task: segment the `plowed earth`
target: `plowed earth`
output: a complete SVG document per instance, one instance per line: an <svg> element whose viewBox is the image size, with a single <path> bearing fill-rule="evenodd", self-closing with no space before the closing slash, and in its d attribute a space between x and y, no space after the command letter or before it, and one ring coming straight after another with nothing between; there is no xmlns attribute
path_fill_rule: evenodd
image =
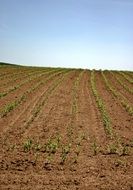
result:
<svg viewBox="0 0 133 190"><path fill-rule="evenodd" d="M12 67L6 66L0 69L0 85L1 93L25 81L25 83L7 94L7 95L0 98L0 190L5 190L9 189L16 190L58 190L122 190L133 190L133 112L129 114L129 112L123 107L119 98L114 96L107 87L100 71L94 71L94 81L98 95L102 100L110 121L113 133L110 137L106 132L101 112L101 108L98 105L92 90L91 77L92 71L86 70L55 69L45 68L41 70L40 68ZM118 82L115 77L116 75L128 88L133 89L133 85L116 72L111 73L106 71L104 73L111 86L125 98L133 110L133 94L125 89L123 85ZM130 77L132 79L133 73L129 72ZM24 98L20 98L24 95Z"/></svg>

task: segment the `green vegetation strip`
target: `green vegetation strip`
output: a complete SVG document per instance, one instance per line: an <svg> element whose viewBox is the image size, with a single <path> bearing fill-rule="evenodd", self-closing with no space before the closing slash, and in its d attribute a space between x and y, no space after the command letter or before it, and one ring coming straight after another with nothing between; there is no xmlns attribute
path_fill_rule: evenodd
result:
<svg viewBox="0 0 133 190"><path fill-rule="evenodd" d="M121 104L130 115L133 115L133 107L129 105L128 100L121 94L117 91L116 92L115 88L113 88L107 79L103 71L101 71L102 76L105 82L106 86L109 91L111 91L111 92L114 96L115 97L119 100L120 100Z"/></svg>
<svg viewBox="0 0 133 190"><path fill-rule="evenodd" d="M112 136L112 133L111 120L106 110L105 105L101 97L100 97L96 88L95 80L94 69L91 73L91 83L92 91L94 95L97 105L102 116L103 124L104 124L105 132L108 134L106 135Z"/></svg>
<svg viewBox="0 0 133 190"><path fill-rule="evenodd" d="M18 75L20 76L20 74L25 74L29 72L30 72L30 73L35 71L36 70L31 70L25 69L21 70L23 69L16 69L15 71L7 73L2 73L4 74L0 75L0 80L3 80L8 78L9 80L10 81L9 77L10 78L13 78Z"/></svg>
<svg viewBox="0 0 133 190"><path fill-rule="evenodd" d="M43 94L44 98L35 108L35 110L34 110L32 115L28 122L26 124L26 128L31 124L38 115L41 110L41 109L46 103L49 98L54 92L56 89L64 79L66 76L71 70L65 69L66 70L62 71L63 76L60 78L55 80L53 84L49 87L47 91ZM50 79L51 78L47 79L50 80Z"/></svg>
<svg viewBox="0 0 133 190"><path fill-rule="evenodd" d="M133 89L129 87L125 84L124 83L121 79L114 74L114 72L110 71L110 72L113 76L118 82L121 86L124 86L122 87L130 93L133 94Z"/></svg>
<svg viewBox="0 0 133 190"><path fill-rule="evenodd" d="M46 83L50 80L57 75L61 74L63 72L61 71L57 72L58 70L52 75L48 76L48 78L47 78L41 82L38 83L38 85L34 86L30 89L25 92L24 93L19 99L12 102L6 105L0 112L0 114L1 118L6 116L6 115L17 107L22 101L26 100L27 94L28 94L34 91L35 90L41 85Z"/></svg>
<svg viewBox="0 0 133 190"><path fill-rule="evenodd" d="M124 73L122 72L117 72L124 77L129 83L133 84L133 79L132 79Z"/></svg>
<svg viewBox="0 0 133 190"><path fill-rule="evenodd" d="M52 71L46 70L44 71L42 72L44 73L38 74L29 78L28 79L23 81L22 83L18 84L15 86L9 89L8 91L0 93L0 100L3 96L4 97L10 93L18 89L27 83L39 77L43 77L42 76L47 74L48 73Z"/></svg>
<svg viewBox="0 0 133 190"><path fill-rule="evenodd" d="M36 143L34 143L32 139L27 139L23 144L24 152L33 151L42 151L46 153L46 156L45 167L48 167L49 164L53 164L52 163L54 159L54 156L57 152L58 151L59 156L60 154L60 164L65 164L69 154L72 147L71 141L69 142L64 143L64 139L61 143L61 137L58 132L54 138L54 136L50 137L44 145L39 144L38 142ZM47 104L47 101L57 88L64 79L69 72L69 70L64 71L64 75L62 71L63 76L55 80L52 84L47 91L42 94L42 100L41 102L39 98L39 105L37 102L36 104L33 111L32 110L32 115L23 127L23 129L22 133L26 132L25 131L25 128L28 128L29 126L34 120L37 117L43 106ZM75 163L77 163L78 157L80 153L81 149L82 140L84 139L84 134L82 134L80 133L76 142L74 154L75 155L73 161ZM72 92L73 101L76 101L75 100L75 96L73 96L77 93L73 92L73 91L77 91L78 85L80 79L82 74L80 72L79 76L74 80L73 86L74 85ZM73 104L73 102L72 102L71 107ZM73 115L75 113L74 111ZM43 97L44 95L44 99Z"/></svg>
<svg viewBox="0 0 133 190"><path fill-rule="evenodd" d="M2 116L0 117L4 117L16 107L23 101L25 100L25 95L24 95L20 97L20 99L10 103L9 104L5 106L4 110L2 110L0 115Z"/></svg>
<svg viewBox="0 0 133 190"><path fill-rule="evenodd" d="M71 108L70 113L72 117L71 117L69 122L67 126L67 135L70 142L73 143L71 142L72 138L71 139L73 132L73 126L74 128L73 122L75 118L78 108L77 103L77 97L78 99L77 95L77 91L79 86L79 82L81 79L81 77L83 73L83 71L80 71L80 72L76 78L73 83L73 85L71 93L72 99L71 104Z"/></svg>
<svg viewBox="0 0 133 190"><path fill-rule="evenodd" d="M81 72L80 73L76 80L75 81L72 91L72 95L73 103L72 104L71 113L74 114L76 113L78 109L77 106L77 91L79 84L79 82L83 74L83 71Z"/></svg>
<svg viewBox="0 0 133 190"><path fill-rule="evenodd" d="M30 78L34 78L38 76L36 75L41 75L41 72L43 75L43 73L48 71L49 70L45 70L41 71L36 71L38 72L33 71L29 73L25 73L25 71L23 76L23 72L19 77L14 77L16 78L12 77L12 81L10 78L8 82L2 84L1 86L4 86L5 89L5 85L6 87L9 83L16 82L17 80L21 80L23 79L25 80L23 82L19 81L20 84L20 82L23 83L25 81L28 81L28 77L30 80ZM18 86L19 86L19 84L15 85Z"/></svg>

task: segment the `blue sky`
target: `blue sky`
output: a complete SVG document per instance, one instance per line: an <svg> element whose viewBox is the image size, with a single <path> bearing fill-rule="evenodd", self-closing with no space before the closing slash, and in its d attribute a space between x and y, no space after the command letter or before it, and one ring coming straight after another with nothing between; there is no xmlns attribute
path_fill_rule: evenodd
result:
<svg viewBox="0 0 133 190"><path fill-rule="evenodd" d="M45 66L64 67L68 67L104 69L114 69L133 70L133 0L0 0L0 61L10 62L27 65Z"/></svg>

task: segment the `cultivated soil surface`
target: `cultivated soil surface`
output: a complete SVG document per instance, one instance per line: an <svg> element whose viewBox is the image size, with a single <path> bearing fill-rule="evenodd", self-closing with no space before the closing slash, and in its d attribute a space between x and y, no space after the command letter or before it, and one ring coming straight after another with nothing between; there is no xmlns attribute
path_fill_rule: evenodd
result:
<svg viewBox="0 0 133 190"><path fill-rule="evenodd" d="M0 69L0 190L5 190L9 189L16 190L108 190L133 190L133 72L96 71L54 68L37 68L10 66L1 66Z"/></svg>

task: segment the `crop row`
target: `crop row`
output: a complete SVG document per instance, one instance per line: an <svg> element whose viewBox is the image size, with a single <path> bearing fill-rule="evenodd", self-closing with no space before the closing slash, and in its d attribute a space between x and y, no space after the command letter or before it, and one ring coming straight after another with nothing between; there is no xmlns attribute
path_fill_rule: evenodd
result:
<svg viewBox="0 0 133 190"><path fill-rule="evenodd" d="M1 81L5 79L13 78L18 75L23 74L25 74L31 72L35 72L35 70L31 69L29 70L25 68L25 69L22 70L21 68L20 70L18 69L14 72L5 73L0 75L0 79Z"/></svg>
<svg viewBox="0 0 133 190"><path fill-rule="evenodd" d="M54 156L56 155L57 151L60 158L56 158L56 162L60 163L62 165L64 164L66 160L71 148L71 144L67 144L67 145L62 144L62 139L60 135L58 134L52 138L50 137L45 144L40 144L39 142L35 142L31 139L27 139L23 144L23 149L26 153L30 151L33 151L35 155L35 158L33 162L34 166L37 165L37 164L40 154L38 154L39 152L45 154L44 168L47 170L51 167L54 160ZM44 154L43 157L44 159Z"/></svg>
<svg viewBox="0 0 133 190"><path fill-rule="evenodd" d="M132 79L124 73L122 72L117 72L124 77L129 83L133 84L133 79Z"/></svg>
<svg viewBox="0 0 133 190"><path fill-rule="evenodd" d="M71 94L72 100L71 102L70 121L69 125L67 125L67 138L62 138L61 134L58 133L53 136L50 136L44 143L28 138L24 140L22 145L23 151L24 156L34 155L34 159L30 162L35 166L43 159L43 169L50 170L53 162L55 167L54 161L63 165L67 162L67 164L77 163L81 154L82 156L82 150L84 143L85 138L85 134L82 132L83 128L79 130L79 128L75 125L76 116L78 108L78 103L79 99L78 94L80 92L79 85L84 72L80 72L78 76L74 80L72 89ZM61 83L70 71L70 70L64 70L58 71L43 81L39 81L37 84L27 91L29 94L33 88L33 90L44 84L53 78L53 76L59 75L59 78L54 80L54 82L48 88L45 92L42 93L38 100L34 105L31 112L31 117L29 117L25 124L21 127L24 133L27 127L28 129L32 123L35 119L39 120L38 116L42 110L43 107L47 104L50 97ZM100 96L96 84L95 73L93 70L91 73L91 83L92 91L94 95L98 108L101 114L104 127L107 134L111 137L113 133L111 125L112 123L110 118L106 110L106 106L103 100ZM128 154L127 147L117 143L117 142L109 144L106 148L107 150L103 153L110 154L119 154L120 156ZM93 145L94 155L96 155L100 150L100 155L102 152L99 146L94 141ZM23 97L26 101L26 97ZM13 147L15 150L15 144ZM19 134L21 134L20 129ZM17 151L18 149L20 147L17 147ZM42 159L39 158L42 156ZM53 72L55 71L50 71ZM112 142L112 138L111 141Z"/></svg>
<svg viewBox="0 0 133 190"><path fill-rule="evenodd" d="M126 98L121 94L117 91L116 91L114 87L113 88L107 79L104 73L103 74L103 70L101 73L104 80L107 88L114 96L115 97L119 100L120 100L121 104L130 115L133 115L133 107L129 105L129 104Z"/></svg>
<svg viewBox="0 0 133 190"><path fill-rule="evenodd" d="M45 93L47 96L47 94L51 88L55 83L56 81L60 80L62 75L65 75L65 71L66 72L69 72L65 70L64 72L63 68L62 71L55 73L51 76L47 76L49 77L43 81L44 83L42 84L44 84L49 81L51 82L52 79L52 84L48 87L46 91L45 92L42 88L42 93L35 97L34 102L32 107L32 103L33 101L29 103L26 102L26 107L25 109L21 111L16 119L9 124L8 130L5 131L4 140L4 145L7 139L8 141L9 137L10 131L12 131L12 127L14 127L16 123L17 126L18 124L18 120L22 121L21 120L22 117L23 119L23 114L24 116L27 112L28 116L26 120L25 119L25 124L22 123L21 125L15 127L19 128L19 130L18 130L20 135L23 135L21 134L25 133L26 127L27 129L30 125L32 123L39 113L40 112L41 108L42 101L43 101L45 97ZM55 76L60 76L56 79L55 80ZM26 95L24 98L25 98L24 100L26 101L26 97L27 99ZM30 90L29 90L28 93L32 91ZM40 105L40 111L39 109L39 104ZM21 103L21 98L20 101L19 103ZM17 106L17 104L14 105ZM34 87L33 90L35 89ZM51 93L53 93L52 91ZM23 95L25 95L24 93ZM30 112L29 110L30 108ZM47 85L46 86L47 88ZM48 97L47 98L48 100Z"/></svg>
<svg viewBox="0 0 133 190"><path fill-rule="evenodd" d="M43 73L35 75L34 75L26 80L24 80L24 81L9 89L5 92L0 93L0 98L4 97L9 94L9 93L14 91L18 89L27 83L33 81L31 80L35 80L37 77L39 79L40 78L44 75L46 75L46 74L51 72L53 70L48 71L50 70L46 70L44 71L43 72Z"/></svg>
<svg viewBox="0 0 133 190"><path fill-rule="evenodd" d="M30 77L28 80L24 80L24 81L20 83L15 86L14 86L11 88L10 88L6 91L0 93L0 98L4 97L9 94L9 93L14 91L22 86L26 83L30 81L31 79ZM33 76L34 79L36 76ZM14 81L15 81L15 79L11 80ZM28 77L30 76L29 74ZM27 76L27 75L26 74L26 76ZM25 77L25 76L24 75L24 77ZM21 76L21 78L22 78L22 77Z"/></svg>
<svg viewBox="0 0 133 190"><path fill-rule="evenodd" d="M34 120L38 115L40 113L41 109L44 105L46 105L47 102L49 98L54 92L56 89L64 79L66 75L71 71L69 70L63 70L65 71L60 71L62 72L58 73L59 76L59 74L63 74L63 76L62 76L58 79L56 79L53 83L46 91L47 92L43 92L41 96L38 100L38 101L35 106L34 111L33 109L32 114L28 121L26 122L25 127L28 128L29 126ZM53 78L53 76L50 77L44 82L47 82L51 80L51 77ZM41 100L42 98L42 102Z"/></svg>
<svg viewBox="0 0 133 190"><path fill-rule="evenodd" d="M122 138L118 135L120 134L115 133L115 128L113 131L111 119L108 114L106 110L105 105L101 97L100 97L96 88L96 84L95 80L94 69L91 73L91 84L93 93L96 100L97 105L101 113L103 119L103 123L105 127L105 131L106 131L110 138L106 141L106 145L101 147L94 141L93 146L94 155L95 155L99 152L103 153L104 154L117 154L121 156L124 156L129 154L130 152L129 148L126 146L125 142L122 142Z"/></svg>
<svg viewBox="0 0 133 190"><path fill-rule="evenodd" d="M14 84L17 80L24 80L22 79L26 80L24 79L28 78L33 75L33 76L37 74L38 75L40 73L46 72L48 70L36 71L33 70L33 71L27 73L25 72L22 74L14 78L13 76L11 81L11 79L10 79L4 83L0 85L3 86L4 86L4 89L6 85L7 86L11 83L13 82ZM23 74L24 74L24 75L23 76ZM19 81L19 82L20 82L21 81Z"/></svg>
<svg viewBox="0 0 133 190"><path fill-rule="evenodd" d="M80 154L82 147L82 142L85 138L85 137L84 133L80 132L75 128L77 127L74 122L76 121L76 116L78 108L78 95L79 83L82 77L83 73L83 71L80 71L79 75L76 78L73 83L73 85L71 93L72 98L71 107L71 116L70 120L67 125L66 127L67 131L67 138L68 138L67 142L64 143L63 139L62 141L60 140L60 148L61 146L60 156L61 160L60 163L63 164L67 161L66 160L70 158L71 157L73 163L77 163L78 162L78 158ZM72 154L71 155L71 156L68 155ZM62 145L61 143L62 142Z"/></svg>
<svg viewBox="0 0 133 190"><path fill-rule="evenodd" d="M75 121L76 123L76 115L78 112L78 96L79 84L84 72L82 71L81 70L79 74L76 78L73 85L72 92L71 91L72 95L71 110L71 116L69 124L67 126L67 131L68 143L64 145L68 151L66 154L64 150L64 156L63 163L65 162L66 158L67 158L69 153L71 152L73 156L73 163L77 163L80 152L81 152L82 140L84 140L85 134L80 131L78 131L77 127Z"/></svg>
<svg viewBox="0 0 133 190"><path fill-rule="evenodd" d="M78 108L77 105L77 91L79 84L79 82L83 74L83 71L81 71L79 75L75 81L72 91L72 96L73 102L71 110L72 115L76 113L77 113Z"/></svg>
<svg viewBox="0 0 133 190"><path fill-rule="evenodd" d="M25 152L34 151L35 153L35 164L37 163L38 157L38 152L42 152L44 154L43 157L46 156L45 165L45 167L49 167L49 164L52 163L52 162L57 151L60 156L60 164L64 164L65 161L69 153L71 148L71 144L64 144L64 140L62 143L61 140L61 135L60 137L58 133L55 137L55 135L47 139L45 144L41 144L38 142L33 141L33 140L28 138L23 144L24 153ZM32 116L28 118L28 119L24 126L20 127L22 128L21 134L25 132L25 129L29 127L29 126L39 114L42 108L42 107L46 106L47 102L50 97L55 91L57 88L70 72L72 70L66 70L62 71L62 76L61 76L55 80L54 81L50 86L41 96L38 100L40 102L36 102L36 104L34 104L34 107L31 112Z"/></svg>
<svg viewBox="0 0 133 190"><path fill-rule="evenodd" d="M127 72L128 76L132 78L133 80L133 72Z"/></svg>
<svg viewBox="0 0 133 190"><path fill-rule="evenodd" d="M2 70L0 70L1 75L0 73L0 79L4 77L4 76L8 76L9 75L13 72L14 72L15 69L16 73L19 69L20 68L11 68L10 71L6 71L6 69L2 66L0 67ZM4 72L3 73L3 68L4 68ZM7 69L9 69L8 67Z"/></svg>
<svg viewBox="0 0 133 190"><path fill-rule="evenodd" d="M51 165L54 159L54 155L58 152L58 155L60 155L60 159L59 163L63 165L69 157L70 152L71 153L73 154L73 158L72 159L74 163L76 163L81 150L81 144L84 137L84 135L80 133L80 136L79 134L76 140L74 137L74 142L72 135L74 134L73 129L74 131L73 124L73 119L75 119L75 115L77 112L77 92L79 84L79 82L83 73L81 71L77 78L74 80L71 94L72 98L71 107L71 113L72 117L70 118L70 122L68 122L67 129L67 135L68 139L66 143L58 133L57 134L55 137L49 138L45 144L46 145L39 145L40 149L41 152L42 150L45 154L46 152L46 158L45 167L49 167L50 163ZM76 131L76 127L75 125L75 129Z"/></svg>
<svg viewBox="0 0 133 190"><path fill-rule="evenodd" d="M133 89L132 89L125 84L121 79L112 72L110 71L113 76L118 82L121 86L124 86L122 87L130 93L133 94Z"/></svg>
<svg viewBox="0 0 133 190"><path fill-rule="evenodd" d="M1 70L0 71L0 79L1 77L4 78L8 76L13 76L20 72L24 72L22 73L27 72L38 70L41 70L40 68L35 69L31 67L15 67L17 68L13 67L9 67L11 68L5 68ZM46 68L43 68L42 71L44 69Z"/></svg>
<svg viewBox="0 0 133 190"><path fill-rule="evenodd" d="M95 76L94 69L91 73L91 85L92 91L94 95L98 108L101 114L103 123L105 130L105 132L108 134L106 135L112 136L112 133L111 120L106 110L104 102L98 93L95 82Z"/></svg>
<svg viewBox="0 0 133 190"><path fill-rule="evenodd" d="M29 89L23 93L23 94L19 99L12 102L8 104L2 109L1 110L1 115L0 113L1 117L3 117L7 115L7 114L19 105L22 101L26 99L27 95L32 92L36 90L40 85L44 84L50 80L57 75L63 73L61 71L57 72L54 74L49 76L49 73L46 74L48 74L48 78L47 78L41 82L37 83L39 84L34 86L30 88L32 89ZM25 98L23 98L24 96Z"/></svg>

